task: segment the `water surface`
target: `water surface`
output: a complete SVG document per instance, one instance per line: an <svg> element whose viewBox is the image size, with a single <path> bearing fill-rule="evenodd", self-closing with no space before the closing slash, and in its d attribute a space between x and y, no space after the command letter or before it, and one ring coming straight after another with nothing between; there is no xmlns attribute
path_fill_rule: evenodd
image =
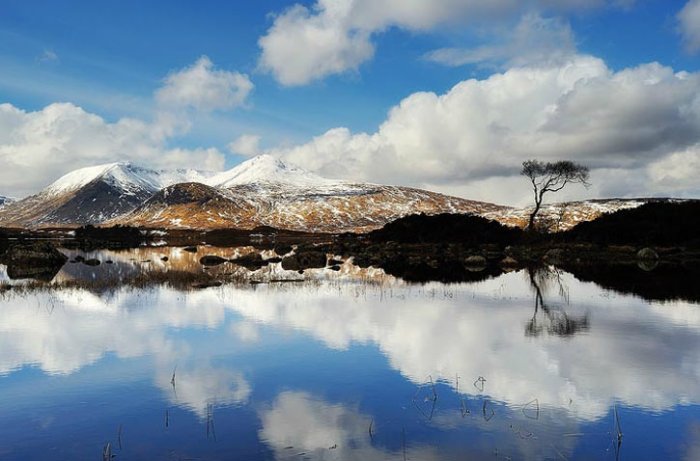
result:
<svg viewBox="0 0 700 461"><path fill-rule="evenodd" d="M137 274L244 270L230 265L203 269L196 254L165 248L86 254L104 261L98 267L67 263L49 287L14 287L0 295L0 459L99 459L108 450L115 459L177 460L182 459L310 460L605 459L700 459L700 306L688 301L648 301L634 295L617 294L553 269L535 274L522 271L475 283L411 285L378 272L345 266L338 272L320 269L301 275L270 265L251 276L258 282L288 278L297 282L233 283L193 291L174 284L94 284L101 279L132 279ZM220 249L227 256L244 250Z"/></svg>

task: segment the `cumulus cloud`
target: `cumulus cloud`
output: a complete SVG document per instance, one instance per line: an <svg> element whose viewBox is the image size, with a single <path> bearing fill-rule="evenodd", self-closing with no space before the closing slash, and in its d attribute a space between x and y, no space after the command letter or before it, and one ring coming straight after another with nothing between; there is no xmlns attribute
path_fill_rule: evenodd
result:
<svg viewBox="0 0 700 461"><path fill-rule="evenodd" d="M331 13L314 15L306 8L298 4L277 18L267 35L260 39L259 44L263 51L259 64L260 68L273 73L279 82L285 85L303 85L312 80L356 68L373 55L374 49L369 40L369 32L349 29L342 25L343 18Z"/></svg>
<svg viewBox="0 0 700 461"><path fill-rule="evenodd" d="M61 175L76 168L121 160L130 160L141 164L165 168L198 166L202 168L220 170L224 165L224 155L215 148L192 149L168 148L166 142L173 131L165 125L126 118L111 123L70 103L55 103L37 111L27 112L8 104L0 104L0 162L4 167L0 172L0 180L4 191L20 196L35 192Z"/></svg>
<svg viewBox="0 0 700 461"><path fill-rule="evenodd" d="M261 138L259 135L245 134L228 144L228 148L232 153L248 157L252 157L258 155L261 151L259 145Z"/></svg>
<svg viewBox="0 0 700 461"><path fill-rule="evenodd" d="M684 39L688 51L694 53L700 51L700 0L689 0L682 10L678 13L677 18L679 22L680 31Z"/></svg>
<svg viewBox="0 0 700 461"><path fill-rule="evenodd" d="M666 190L673 192L674 195L682 195L690 197L695 197L700 196L700 184L697 179L700 178L700 144L696 144L683 150L671 154L657 161L650 164L647 170L651 179L654 183L663 185Z"/></svg>
<svg viewBox="0 0 700 461"><path fill-rule="evenodd" d="M456 10L499 10L511 4L512 0L442 0L435 2L401 1L390 0L374 1L366 0L348 1L318 0L310 9L301 5L295 5L278 16L269 30L259 41L262 52L259 63L261 69L272 73L282 85L303 85L317 79L355 69L374 55L374 46L371 41L372 34L393 25L414 30L426 30L456 14Z"/></svg>
<svg viewBox="0 0 700 461"><path fill-rule="evenodd" d="M482 80L473 79L460 82L444 94L421 92L410 95L390 110L387 118L375 133L353 133L344 127L332 129L302 145L271 150L273 154L325 176L423 187L489 201L522 204L529 197L526 184L509 190L498 186L516 178L521 162L529 158L548 160L567 159L583 162L593 168L593 187L586 195L603 194L615 189L622 195L659 195L671 191L657 174L650 174L648 167L658 161L678 162L684 158L677 153L700 143L700 73L675 72L655 62L614 72L599 58L576 55L560 63L515 67Z"/></svg>
<svg viewBox="0 0 700 461"><path fill-rule="evenodd" d="M82 167L123 160L159 168L197 167L202 169L221 170L224 166L225 156L218 149L210 147L187 149L169 147L168 141L187 132L191 126L191 112L233 108L242 104L253 86L247 77L237 73L215 70L209 58L203 57L191 66L166 78L164 87L156 92L156 108L151 121L127 117L110 122L71 103L55 103L35 111L24 111L10 104L0 104L0 164L4 165L0 172L0 182L4 193L19 197L35 192L69 171Z"/></svg>
<svg viewBox="0 0 700 461"><path fill-rule="evenodd" d="M450 66L460 66L468 64L475 64L510 67L538 63L547 63L560 62L574 55L576 50L574 35L569 24L561 19L545 18L536 14L526 14L512 31L498 29L498 37L495 44L485 45L474 48L443 48L432 51L425 56L427 60Z"/></svg>
<svg viewBox="0 0 700 461"><path fill-rule="evenodd" d="M279 14L268 31L258 42L262 52L259 61L260 68L272 74L283 85L301 85L332 75L354 70L374 55L372 36L394 27L416 32L425 32L443 24L472 23L510 18L530 9L561 11L597 7L607 4L620 5L621 1L591 0L567 0L563 1L541 0L518 1L514 0L440 0L427 2L419 0L317 0L311 8L298 4ZM507 51L486 48L479 53L502 54ZM631 0L622 0L622 4L629 5Z"/></svg>
<svg viewBox="0 0 700 461"><path fill-rule="evenodd" d="M220 109L230 109L242 105L252 90L254 85L246 75L238 73L214 69L214 65L208 57L202 56L191 66L171 74L166 77L164 86L156 92L156 99L162 106L188 107L203 111L208 111Z"/></svg>

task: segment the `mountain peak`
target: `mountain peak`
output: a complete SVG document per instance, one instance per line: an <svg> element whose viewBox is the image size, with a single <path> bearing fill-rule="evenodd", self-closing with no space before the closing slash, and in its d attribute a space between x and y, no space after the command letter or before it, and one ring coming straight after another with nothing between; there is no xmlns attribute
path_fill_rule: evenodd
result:
<svg viewBox="0 0 700 461"><path fill-rule="evenodd" d="M212 174L191 169L169 170L158 171L141 167L129 162L123 161L78 169L68 173L46 188L43 192L53 195L75 191L97 180L104 181L128 194L144 191L152 193L170 185L181 182L199 182L206 183Z"/></svg>
<svg viewBox="0 0 700 461"><path fill-rule="evenodd" d="M70 172L61 177L45 189L46 192L52 194L61 193L78 189L98 179L112 175L119 174L121 170L127 171L133 167L129 162L116 162L105 164L81 168Z"/></svg>
<svg viewBox="0 0 700 461"><path fill-rule="evenodd" d="M262 154L248 160L229 170L212 177L209 183L218 187L226 188L238 185L257 183L272 183L302 186L320 186L338 182L323 178L306 170L288 164L279 159L268 154Z"/></svg>

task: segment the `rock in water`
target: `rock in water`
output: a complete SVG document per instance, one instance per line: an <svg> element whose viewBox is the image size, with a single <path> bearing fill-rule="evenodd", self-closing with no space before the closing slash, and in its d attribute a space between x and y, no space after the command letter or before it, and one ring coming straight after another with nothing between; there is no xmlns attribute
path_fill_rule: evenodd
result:
<svg viewBox="0 0 700 461"><path fill-rule="evenodd" d="M293 270L302 271L311 268L321 268L326 267L327 258L325 253L323 252L311 250L312 251L303 251L296 254L285 257L282 261L282 268L286 270Z"/></svg>
<svg viewBox="0 0 700 461"><path fill-rule="evenodd" d="M200 258L200 263L205 266L217 266L222 264L228 261L228 260L219 256L215 255L207 255Z"/></svg>
<svg viewBox="0 0 700 461"><path fill-rule="evenodd" d="M68 259L65 255L58 251L52 243L48 242L33 242L11 245L2 258L1 262L7 265L8 276L13 279L26 278L31 278L48 281L52 279Z"/></svg>
<svg viewBox="0 0 700 461"><path fill-rule="evenodd" d="M259 269L264 266L270 264L270 261L263 259L259 253L252 253L231 260L231 262L252 271Z"/></svg>

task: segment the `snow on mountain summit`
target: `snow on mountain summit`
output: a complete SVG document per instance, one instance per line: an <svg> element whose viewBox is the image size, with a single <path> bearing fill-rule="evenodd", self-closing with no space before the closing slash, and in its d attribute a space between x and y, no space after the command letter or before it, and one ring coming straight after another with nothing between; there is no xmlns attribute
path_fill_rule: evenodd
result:
<svg viewBox="0 0 700 461"><path fill-rule="evenodd" d="M101 180L121 190L126 194L131 194L141 191L155 192L167 186L180 182L193 181L204 182L213 174L193 170L185 169L169 171L158 171L140 167L127 162L116 162L107 164L83 168L70 172L63 176L46 188L44 192L52 195L56 195L77 190L97 180Z"/></svg>
<svg viewBox="0 0 700 461"><path fill-rule="evenodd" d="M187 182L196 182L215 187L226 188L249 184L269 183L280 184L309 188L344 184L344 182L325 179L310 172L287 164L269 155L264 154L248 160L227 171L218 173L201 171L192 169L162 170L153 170L137 166L128 162L118 162L82 168L68 173L47 187L43 192L52 195L56 195L77 190L97 180L106 182L127 194L143 191L154 192L175 184Z"/></svg>
<svg viewBox="0 0 700 461"><path fill-rule="evenodd" d="M239 185L259 183L273 183L307 187L325 186L339 184L344 182L326 179L310 172L288 164L268 154L262 154L246 161L229 170L211 177L207 183L215 187L228 188Z"/></svg>
<svg viewBox="0 0 700 461"><path fill-rule="evenodd" d="M260 225L310 232L363 232L378 228L390 221L408 214L421 212L431 214L449 212L475 213L494 212L502 207L410 188L326 179L268 155L262 155L246 161L228 171L217 173L206 173L194 170L157 171L122 162L80 169L65 175L41 192L0 209L0 224L18 227L37 227L53 225L118 224L142 227L207 229L220 228L252 229Z"/></svg>
<svg viewBox="0 0 700 461"><path fill-rule="evenodd" d="M71 191L79 189L98 179L112 180L117 183L121 183L130 184L135 178L137 183L146 183L143 185L150 189L151 184L143 180L136 174L132 175L130 170L135 169L132 165L128 163L117 162L108 164L87 167L72 171L66 174L47 187L44 191L53 195Z"/></svg>

